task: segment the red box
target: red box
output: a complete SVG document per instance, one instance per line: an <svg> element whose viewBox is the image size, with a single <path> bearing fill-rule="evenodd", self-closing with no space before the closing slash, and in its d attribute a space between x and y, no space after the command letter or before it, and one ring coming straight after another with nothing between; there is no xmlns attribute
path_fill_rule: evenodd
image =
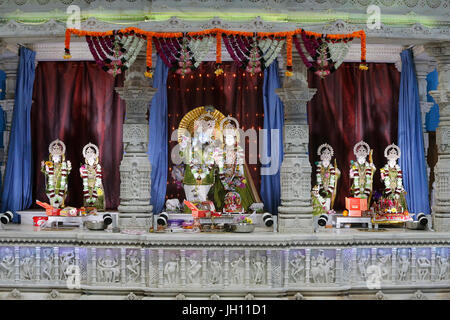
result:
<svg viewBox="0 0 450 320"><path fill-rule="evenodd" d="M345 206L346 208L349 212L349 216L357 217L361 217L361 212L367 210L367 199L355 198L350 198L346 197L345 200Z"/></svg>
<svg viewBox="0 0 450 320"><path fill-rule="evenodd" d="M193 218L203 218L213 216L221 216L221 213L217 212L214 210L202 210L197 208L193 203L186 200L184 200L184 202L189 209L191 209ZM204 202L206 203L202 203L207 207L214 208L213 204L209 202Z"/></svg>

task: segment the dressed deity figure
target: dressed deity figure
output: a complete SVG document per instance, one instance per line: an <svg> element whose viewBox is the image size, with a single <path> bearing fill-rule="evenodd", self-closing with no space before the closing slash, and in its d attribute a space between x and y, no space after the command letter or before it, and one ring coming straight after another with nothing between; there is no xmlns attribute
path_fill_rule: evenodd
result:
<svg viewBox="0 0 450 320"><path fill-rule="evenodd" d="M332 147L327 144L322 144L318 149L317 153L320 157L320 162L316 163L317 167L316 172L316 184L313 188L312 195L313 215L327 214L333 207L334 201L336 194L336 188L338 180L340 176L340 170L338 169L335 160L334 166L331 162L334 152Z"/></svg>
<svg viewBox="0 0 450 320"><path fill-rule="evenodd" d="M215 130L216 120L208 113L206 113L194 121L194 135L192 138L187 134L182 136L180 146L181 154L186 164L183 181L186 197L188 201L201 202L206 201L208 193L214 182L214 176L215 154L216 150L215 143Z"/></svg>
<svg viewBox="0 0 450 320"><path fill-rule="evenodd" d="M400 158L401 154L400 148L394 144L392 144L385 148L384 154L388 161L386 165L380 170L382 182L384 183L384 189L383 194L376 207L377 214L375 218L375 222L384 222L391 223L409 221L413 219L409 215L405 196L406 192L403 186L402 171L400 167L397 163L398 158Z"/></svg>
<svg viewBox="0 0 450 320"><path fill-rule="evenodd" d="M98 209L96 210L103 211L105 208L105 204L104 191L102 183L102 168L99 162L99 150L97 146L91 143L88 144L83 147L83 156L85 160L85 164L80 167L80 175L83 181L83 203L85 207L94 207Z"/></svg>
<svg viewBox="0 0 450 320"><path fill-rule="evenodd" d="M372 194L373 182L373 177L376 170L372 160L372 152L368 144L364 141L360 141L355 145L353 150L356 157L356 162L352 160L350 167L350 172L351 188L350 190L353 197L357 198L368 199L368 205ZM369 154L369 162L365 160Z"/></svg>
<svg viewBox="0 0 450 320"><path fill-rule="evenodd" d="M214 187L215 199L218 208L224 207L226 212L238 212L247 211L250 205L255 202L251 191L248 186L245 171L245 156L243 148L239 144L240 140L238 123L236 119L232 117L226 117L221 122L220 126L222 133L222 144L216 153L216 157L217 171L219 178Z"/></svg>
<svg viewBox="0 0 450 320"><path fill-rule="evenodd" d="M46 194L49 199L51 206L55 208L64 208L67 194L68 178L72 167L71 162L65 160L65 155L66 147L64 143L58 139L57 139L49 144L49 160L41 163L41 172L43 172L45 176Z"/></svg>

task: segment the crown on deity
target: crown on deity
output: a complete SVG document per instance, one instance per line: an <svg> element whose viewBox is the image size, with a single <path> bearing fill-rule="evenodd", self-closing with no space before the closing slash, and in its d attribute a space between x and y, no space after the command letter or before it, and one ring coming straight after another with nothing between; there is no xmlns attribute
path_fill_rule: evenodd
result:
<svg viewBox="0 0 450 320"><path fill-rule="evenodd" d="M318 149L317 154L320 155L321 159L325 158L331 160L332 156L334 155L334 151L332 147L328 144L325 143L325 144L320 145Z"/></svg>
<svg viewBox="0 0 450 320"><path fill-rule="evenodd" d="M88 159L89 158L94 158L98 157L99 153L99 149L98 148L95 144L89 143L88 144L84 146L82 153L84 157L84 158Z"/></svg>
<svg viewBox="0 0 450 320"><path fill-rule="evenodd" d="M66 148L65 144L61 141L62 140L57 139L53 141L52 141L49 146L49 151L50 155L54 156L58 155L61 156L65 154Z"/></svg>
<svg viewBox="0 0 450 320"><path fill-rule="evenodd" d="M361 140L361 141L356 144L355 145L353 151L356 157L359 158L364 158L368 156L370 152L370 146L365 142Z"/></svg>
<svg viewBox="0 0 450 320"><path fill-rule="evenodd" d="M387 146L384 152L384 156L389 160L396 160L401 157L401 152L400 148L396 145L395 144L391 144Z"/></svg>
<svg viewBox="0 0 450 320"><path fill-rule="evenodd" d="M223 136L232 135L238 137L239 137L239 125L238 120L233 117L229 116L222 119L222 120L220 124L220 130L222 131L223 135Z"/></svg>
<svg viewBox="0 0 450 320"><path fill-rule="evenodd" d="M209 113L205 113L196 120L194 122L194 131L198 131L199 129L203 131L212 130L214 130L216 122L215 118L210 114Z"/></svg>

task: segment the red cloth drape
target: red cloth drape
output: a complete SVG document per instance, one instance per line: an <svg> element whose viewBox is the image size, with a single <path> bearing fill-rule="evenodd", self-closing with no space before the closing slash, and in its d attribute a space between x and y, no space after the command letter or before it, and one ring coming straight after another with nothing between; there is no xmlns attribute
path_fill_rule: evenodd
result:
<svg viewBox="0 0 450 320"><path fill-rule="evenodd" d="M79 207L83 205L82 192L82 182L79 172L80 165L84 162L82 151L85 144L91 142L97 145L100 151L99 161L103 169L103 184L105 191L106 209L115 209L119 204L119 195L120 181L119 166L123 155L122 132L125 110L125 104L113 88L123 86L123 75L119 75L115 78L100 69L95 62L75 61L68 62L39 62L36 72L31 113L31 122L33 153L32 158L34 171L33 184L33 198L43 201L48 202L45 192L44 174L40 172L40 164L42 160L48 160L48 146L51 141L58 138L66 144L66 159L72 162L72 170L69 176L68 194L66 205Z"/></svg>
<svg viewBox="0 0 450 320"><path fill-rule="evenodd" d="M354 160L353 148L356 143L363 140L368 143L373 150L373 160L377 170L374 177L374 190L382 190L379 170L386 162L384 150L388 144L397 143L398 111L398 100L400 81L400 74L393 64L381 63L369 63L368 71L360 71L357 63L345 63L335 72L323 80L309 71L308 77L309 87L317 89L317 93L308 104L308 120L310 133L309 156L313 171L312 176L312 184L315 184L315 162L320 160L316 149L323 143L329 143L333 148L338 167L341 171L341 176L337 188L337 194L334 209L343 210L345 206L345 197L349 196L350 184L349 174L350 160Z"/></svg>
<svg viewBox="0 0 450 320"><path fill-rule="evenodd" d="M200 106L212 105L226 116L232 116L238 120L240 126L244 131L253 126L258 133L258 128L262 128L264 123L263 114L263 73L252 75L240 68L233 62L224 62L222 68L225 72L219 76L215 76L215 62L203 62L196 70L183 77L172 71L168 74L167 84L169 140L173 131L177 129L182 118L187 112ZM184 198L184 191L177 188L170 174L171 169L173 165L169 156L169 171L166 198ZM258 193L260 186L260 164L248 165ZM169 155L172 149L178 142L169 142ZM247 142L246 153L247 164L249 159L249 150Z"/></svg>

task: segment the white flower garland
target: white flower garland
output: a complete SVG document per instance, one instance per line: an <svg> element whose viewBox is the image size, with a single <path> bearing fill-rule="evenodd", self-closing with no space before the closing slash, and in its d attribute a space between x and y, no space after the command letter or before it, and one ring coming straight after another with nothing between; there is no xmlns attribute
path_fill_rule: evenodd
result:
<svg viewBox="0 0 450 320"><path fill-rule="evenodd" d="M395 192L395 198L399 198L401 193L403 192L402 176L402 172L400 167L397 163L394 168L396 169L397 173L397 178L396 189L391 191L391 180L389 176L389 169L390 169L388 164L387 164L380 170L381 172L381 177L384 183L386 192L387 195L391 195L393 191Z"/></svg>
<svg viewBox="0 0 450 320"><path fill-rule="evenodd" d="M335 62L334 66L336 70L341 64L342 64L348 52L350 47L350 43L348 42L346 43L342 41L343 42L331 43L327 43L330 55L331 60Z"/></svg>
<svg viewBox="0 0 450 320"><path fill-rule="evenodd" d="M128 68L132 67L131 66L135 61L138 55L146 41L145 39L141 38L139 39L138 37L138 41L136 45L134 41L133 43L129 50L125 55L125 59L129 59L128 60L124 65Z"/></svg>
<svg viewBox="0 0 450 320"><path fill-rule="evenodd" d="M359 169L358 171L359 164L357 163L352 165L353 177L353 182L355 189L355 194L353 194L357 197L363 194L369 197L372 186L372 171L373 169L371 165L370 166L368 162L365 162L364 167L364 174L366 178L365 181L362 192L361 191L360 180Z"/></svg>
<svg viewBox="0 0 450 320"><path fill-rule="evenodd" d="M329 169L329 174L331 175L327 191L328 192L331 194L333 193L336 179L335 169L333 165L330 163L328 167L323 169ZM317 168L316 173L317 185L319 186L319 190L322 189L323 189L323 182L321 174L321 168L323 168L322 163L319 163Z"/></svg>
<svg viewBox="0 0 450 320"><path fill-rule="evenodd" d="M209 36L211 37L205 37L202 39L192 39L189 41L189 45L188 45L192 53L195 60L194 67L197 68L201 63L209 52L211 47L214 42L214 37Z"/></svg>
<svg viewBox="0 0 450 320"><path fill-rule="evenodd" d="M87 204L95 204L95 201L96 203L98 197L97 190L101 187L102 183L102 172L100 164L97 164L95 168L96 172L96 178L94 187L93 188L91 196L90 194L88 184L88 170L86 166L87 165L84 165L80 168L82 180L83 180L83 194Z"/></svg>

